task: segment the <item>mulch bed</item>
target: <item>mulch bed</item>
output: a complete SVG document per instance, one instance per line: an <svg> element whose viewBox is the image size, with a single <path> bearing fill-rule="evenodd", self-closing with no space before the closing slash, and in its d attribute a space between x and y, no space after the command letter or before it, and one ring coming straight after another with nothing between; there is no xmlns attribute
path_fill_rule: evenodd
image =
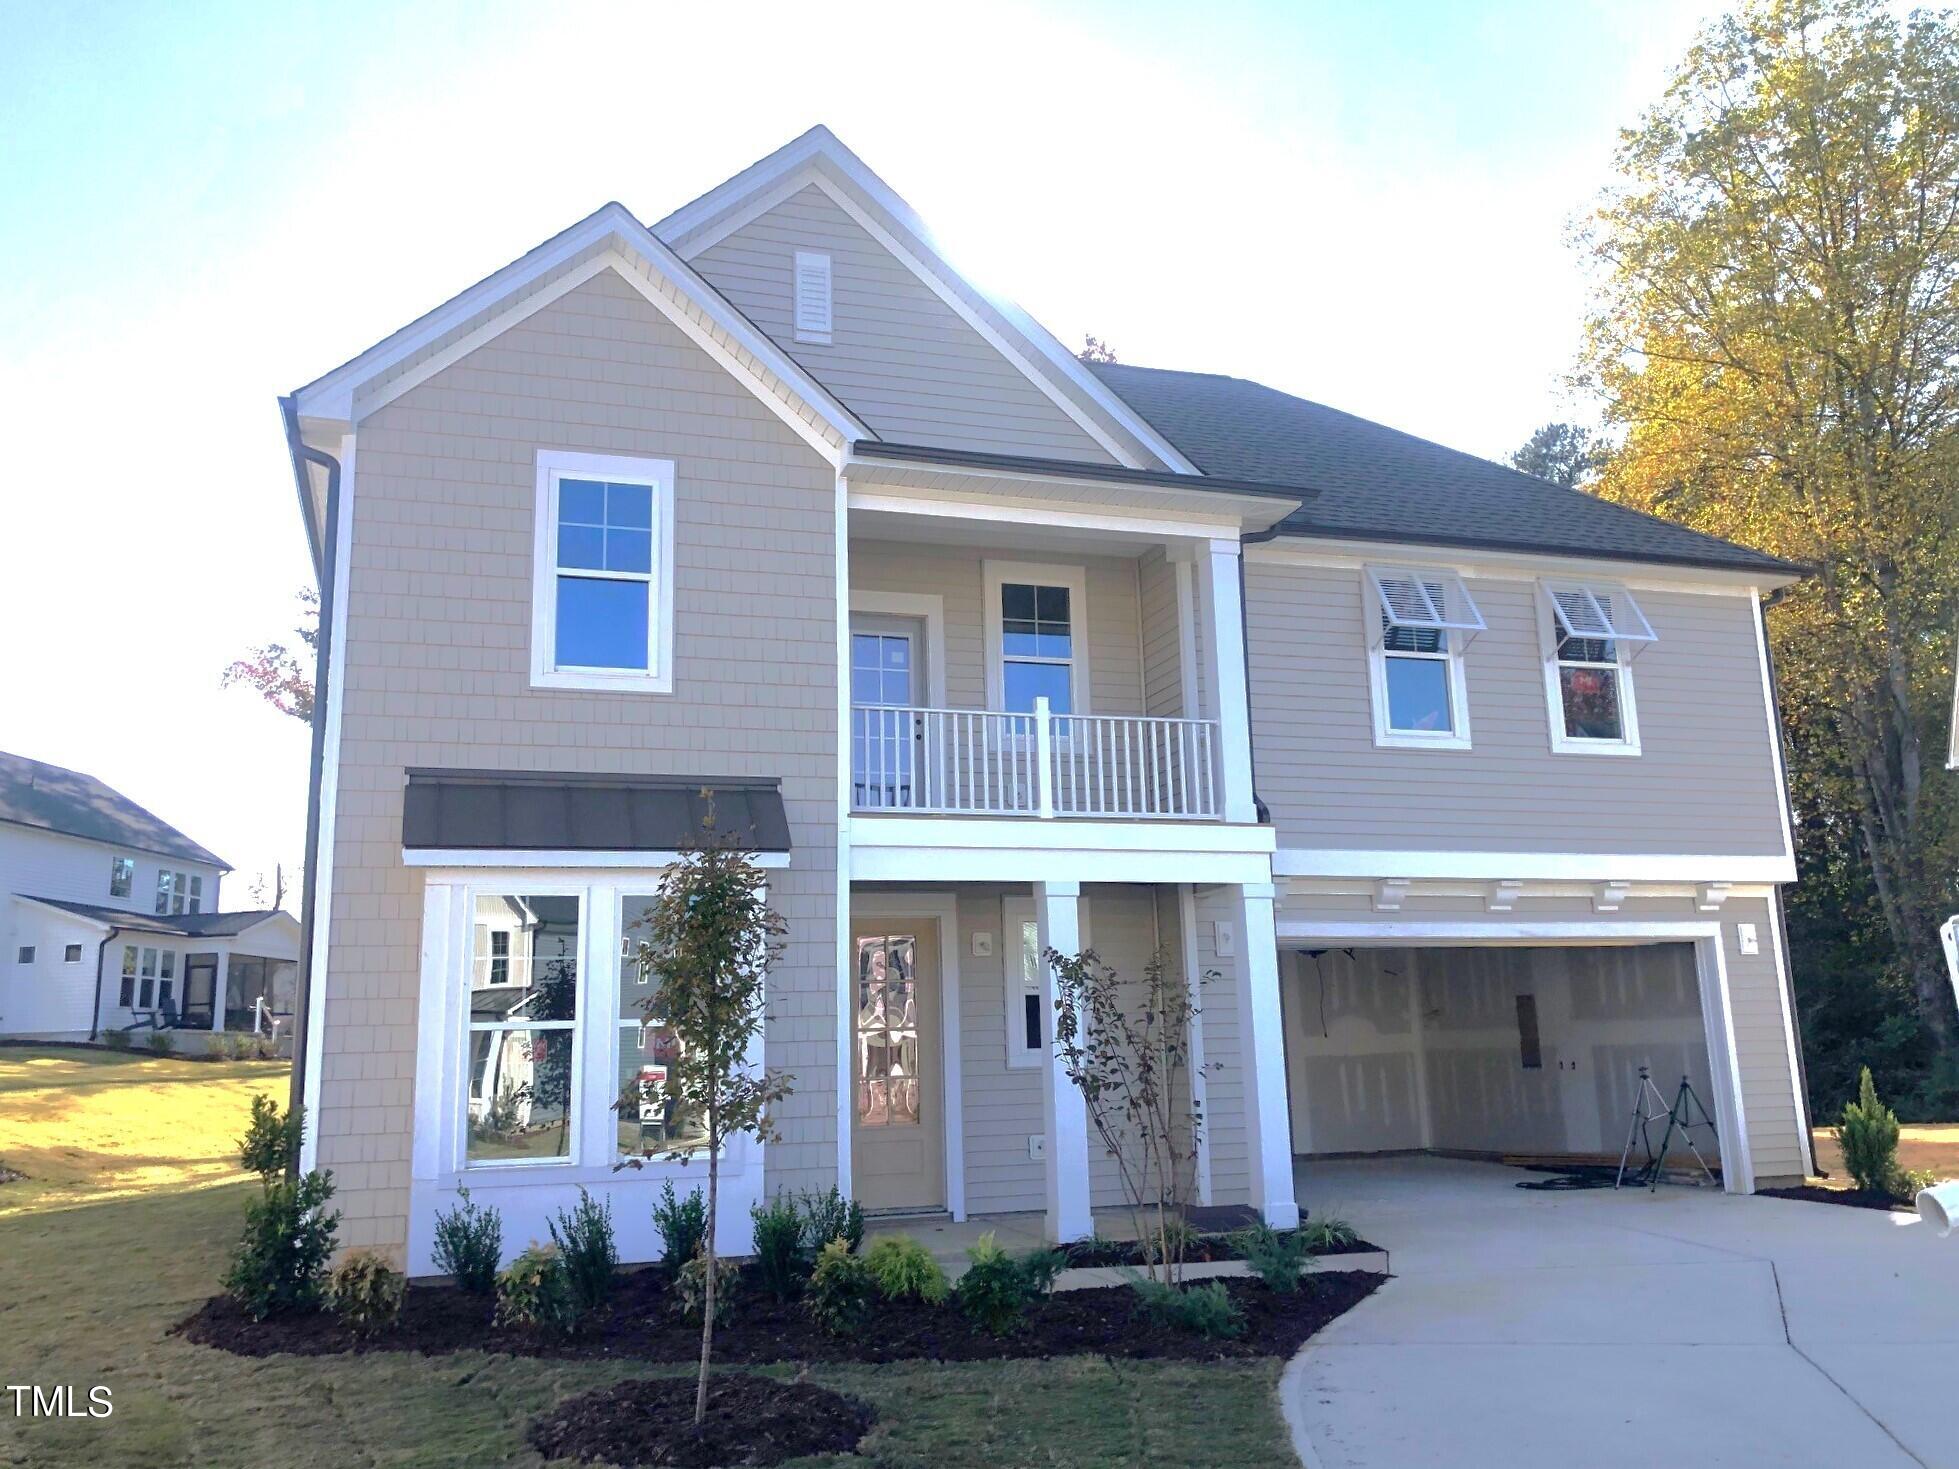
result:
<svg viewBox="0 0 1959 1469"><path fill-rule="evenodd" d="M1019 1359L1085 1354L1137 1359L1208 1360L1292 1355L1321 1328L1369 1296L1386 1277L1378 1273L1349 1271L1312 1273L1291 1296L1274 1293L1253 1279L1228 1279L1224 1284L1245 1313L1245 1332L1237 1338L1214 1340L1162 1328L1142 1313L1137 1293L1126 1286L1066 1291L1038 1300L1029 1309L1021 1330L1009 1337L993 1337L970 1323L955 1305L880 1302L875 1331L843 1339L820 1328L800 1305L745 1294L715 1334L715 1357L725 1363L944 1361ZM556 1358L616 1358L675 1364L699 1360L700 1330L673 1312L663 1271L647 1269L621 1275L610 1310L568 1339L493 1324L491 1300L444 1285L410 1287L396 1328L359 1341L331 1314L316 1312L252 1321L228 1296L213 1297L172 1331L195 1343L253 1358L275 1354L321 1355L384 1350L437 1354L467 1350Z"/></svg>
<svg viewBox="0 0 1959 1469"><path fill-rule="evenodd" d="M873 1411L864 1402L811 1384L778 1382L746 1373L712 1377L705 1424L697 1435L694 1424L696 1381L693 1377L630 1381L568 1399L532 1424L527 1438L548 1459L566 1458L623 1465L683 1466L687 1469L771 1465L807 1455L853 1453L873 1423Z"/></svg>
<svg viewBox="0 0 1959 1469"><path fill-rule="evenodd" d="M1073 1243L1065 1247L1070 1267L1096 1268L1145 1265L1146 1261L1136 1241L1095 1239ZM1243 1253L1230 1233L1198 1235L1189 1242L1184 1257L1186 1263L1211 1263L1244 1259ZM1315 1256L1335 1256L1379 1252L1379 1247L1359 1238L1350 1243L1315 1248Z"/></svg>
<svg viewBox="0 0 1959 1469"><path fill-rule="evenodd" d="M1900 1201L1889 1194L1879 1190L1835 1189L1813 1184L1806 1184L1802 1186L1761 1189L1756 1192L1761 1196L1824 1203L1842 1206L1903 1212L1914 1212L1914 1206Z"/></svg>

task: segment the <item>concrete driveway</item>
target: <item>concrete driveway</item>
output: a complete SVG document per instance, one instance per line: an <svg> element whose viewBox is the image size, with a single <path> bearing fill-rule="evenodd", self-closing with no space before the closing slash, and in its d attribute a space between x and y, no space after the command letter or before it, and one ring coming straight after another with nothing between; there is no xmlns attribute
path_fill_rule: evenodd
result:
<svg viewBox="0 0 1959 1469"><path fill-rule="evenodd" d="M1289 1367L1280 1389L1297 1448L1311 1469L1405 1466L1705 1466L1959 1466L1959 1233L1943 1241L1911 1216L1686 1189L1544 1193L1514 1187L1531 1174L1494 1165L1415 1158L1299 1165L1299 1200L1313 1211L1343 1216L1391 1253L1393 1280L1311 1343Z"/></svg>

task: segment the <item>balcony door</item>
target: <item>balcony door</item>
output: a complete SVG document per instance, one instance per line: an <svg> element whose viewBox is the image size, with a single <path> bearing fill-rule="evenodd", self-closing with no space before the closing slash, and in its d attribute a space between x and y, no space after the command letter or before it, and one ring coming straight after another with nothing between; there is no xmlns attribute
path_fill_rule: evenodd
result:
<svg viewBox="0 0 1959 1469"><path fill-rule="evenodd" d="M922 639L919 624L908 618L859 614L852 617L851 664L853 805L857 809L909 809L923 804L922 794L913 788L920 772L919 745L922 735L919 718L910 712L923 703Z"/></svg>

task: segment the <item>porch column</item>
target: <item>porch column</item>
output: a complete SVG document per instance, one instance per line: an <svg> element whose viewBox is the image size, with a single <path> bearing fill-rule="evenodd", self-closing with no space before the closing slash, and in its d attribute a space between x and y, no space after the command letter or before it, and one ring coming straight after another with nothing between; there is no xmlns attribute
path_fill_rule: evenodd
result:
<svg viewBox="0 0 1959 1469"><path fill-rule="evenodd" d="M227 945L219 949L213 991L213 1011L211 1028L214 1032L225 1030L225 1002L227 993L229 965L231 954Z"/></svg>
<svg viewBox="0 0 1959 1469"><path fill-rule="evenodd" d="M1251 823L1257 820L1253 794L1243 613L1240 580L1240 543L1235 539L1212 539L1198 559L1200 605L1210 657L1207 672L1212 675L1207 715L1218 720L1223 815L1230 822Z"/></svg>
<svg viewBox="0 0 1959 1469"><path fill-rule="evenodd" d="M1045 1137L1046 1233L1051 1242L1062 1243L1093 1237L1089 1195L1088 1122L1086 1105L1081 1093L1067 1075L1052 1033L1057 986L1052 966L1041 964L1043 1007L1049 1029L1048 1061L1043 1075L1042 1102ZM1037 927L1042 951L1052 948L1068 956L1081 951L1079 882L1043 882L1034 885Z"/></svg>
<svg viewBox="0 0 1959 1469"><path fill-rule="evenodd" d="M1235 965L1237 1010L1240 1024L1251 1202L1274 1229L1297 1228L1299 1213L1295 1198L1274 912L1275 886L1267 883L1238 886L1232 905L1239 932L1239 955Z"/></svg>

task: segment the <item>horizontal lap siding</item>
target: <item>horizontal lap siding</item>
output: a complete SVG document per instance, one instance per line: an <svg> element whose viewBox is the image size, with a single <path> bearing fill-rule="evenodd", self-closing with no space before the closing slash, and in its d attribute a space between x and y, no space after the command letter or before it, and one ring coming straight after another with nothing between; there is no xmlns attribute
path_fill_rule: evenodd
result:
<svg viewBox="0 0 1959 1469"><path fill-rule="evenodd" d="M1216 949L1217 926L1221 922L1237 927L1237 907L1230 887L1198 888L1195 897L1195 955L1199 973L1207 1099L1205 1127L1209 1137L1213 1204L1247 1203L1250 1199L1250 1174L1245 1075L1246 1038L1237 995L1237 959L1218 956Z"/></svg>
<svg viewBox="0 0 1959 1469"><path fill-rule="evenodd" d="M1184 709L1180 606L1177 588L1177 570L1159 547L1151 547L1136 563L1139 595L1146 713L1156 718L1194 717L1194 711Z"/></svg>
<svg viewBox="0 0 1959 1469"><path fill-rule="evenodd" d="M826 1185L835 1179L835 830L834 473L805 444L621 280L603 273L368 418L359 426L331 920L320 1098L320 1165L336 1171L346 1244L400 1248L406 1236L422 879L400 864L402 772L420 766L781 777L794 846L793 865L772 881L772 898L790 924L786 952L773 980L766 1061L794 1075L796 1091L779 1112L782 1140L768 1151L768 1186ZM667 458L676 461L675 693L665 696L531 690L528 677L535 456L540 447Z"/></svg>
<svg viewBox="0 0 1959 1469"><path fill-rule="evenodd" d="M1374 747L1359 570L1249 561L1247 613L1258 793L1273 808L1281 848L1728 855L1778 854L1785 848L1750 597L1642 591L1636 597L1661 640L1634 659L1632 669L1642 753L1634 758L1551 753L1548 702L1534 610L1534 583L1474 580L1469 587L1489 625L1464 655L1473 750L1415 751Z"/></svg>
<svg viewBox="0 0 1959 1469"><path fill-rule="evenodd" d="M890 441L1111 463L1111 456L921 280L820 190L811 185L742 227L692 261L700 272L880 435ZM827 346L795 341L791 323L793 258L797 250L826 252L833 260L833 342Z"/></svg>

